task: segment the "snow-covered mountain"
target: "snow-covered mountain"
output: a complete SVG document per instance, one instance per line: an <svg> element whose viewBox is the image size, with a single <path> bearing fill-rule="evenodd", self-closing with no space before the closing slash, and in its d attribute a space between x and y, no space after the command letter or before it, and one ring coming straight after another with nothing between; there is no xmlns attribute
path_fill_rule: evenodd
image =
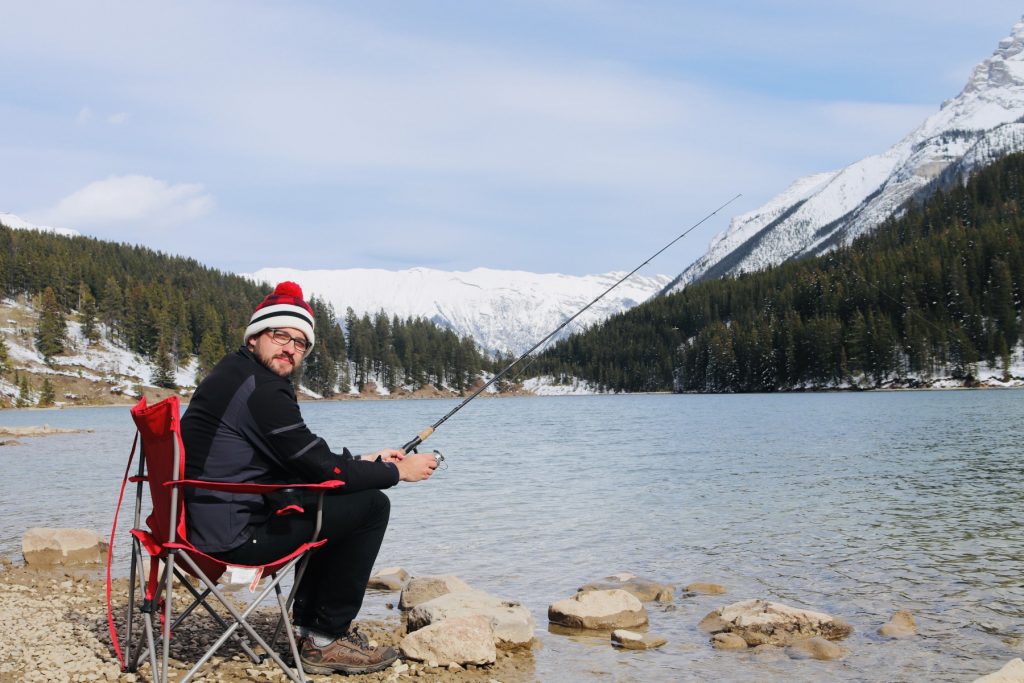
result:
<svg viewBox="0 0 1024 683"><path fill-rule="evenodd" d="M25 220L14 214L10 213L0 212L0 224L12 229L33 230L44 232L48 232L70 237L76 236L80 236L80 233L74 230L47 226L39 226Z"/></svg>
<svg viewBox="0 0 1024 683"><path fill-rule="evenodd" d="M308 296L315 295L331 303L341 318L349 306L359 315L385 310L389 315L425 317L461 335L471 335L484 349L523 352L625 275L621 272L582 276L477 268L467 272L451 272L422 268L393 271L377 269L303 270L281 268L265 268L244 277L270 283L291 280L300 284ZM634 275L569 325L562 333L581 329L637 305L665 287L672 278L664 275L648 276Z"/></svg>
<svg viewBox="0 0 1024 683"><path fill-rule="evenodd" d="M838 171L819 174L797 180L782 193L754 211L734 217L726 231L712 239L708 251L676 277L665 291L677 291L691 282L761 269L795 257L821 253L840 244L845 244L899 212L904 202L963 176L1007 154L1024 150L1024 20L1014 26L1010 36L1001 40L993 55L976 66L962 93L942 104L941 109L887 151L861 160Z"/></svg>

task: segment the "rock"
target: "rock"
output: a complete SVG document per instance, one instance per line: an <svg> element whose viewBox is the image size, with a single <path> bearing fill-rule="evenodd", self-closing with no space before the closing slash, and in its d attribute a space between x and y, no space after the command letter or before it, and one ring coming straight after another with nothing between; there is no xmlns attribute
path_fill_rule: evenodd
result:
<svg viewBox="0 0 1024 683"><path fill-rule="evenodd" d="M400 567L388 567L380 570L371 576L366 588L391 591L402 591L409 579L409 575L407 571Z"/></svg>
<svg viewBox="0 0 1024 683"><path fill-rule="evenodd" d="M451 592L463 590L473 590L469 585L454 575L436 575L434 576L414 577L407 584L402 592L399 604L400 609L408 610L422 603Z"/></svg>
<svg viewBox="0 0 1024 683"><path fill-rule="evenodd" d="M408 613L407 625L410 632L450 618L479 615L488 619L493 631L496 645L503 648L513 648L529 646L534 639L535 622L530 611L519 603L504 600L475 589L468 589L451 592L419 604Z"/></svg>
<svg viewBox="0 0 1024 683"><path fill-rule="evenodd" d="M663 637L649 633L643 634L623 629L619 629L612 632L611 637L612 644L626 649L639 650L645 650L657 648L667 643L667 639Z"/></svg>
<svg viewBox="0 0 1024 683"><path fill-rule="evenodd" d="M741 636L731 633L724 632L717 633L711 638L711 643L714 648L722 650L739 650L748 648L747 643Z"/></svg>
<svg viewBox="0 0 1024 683"><path fill-rule="evenodd" d="M37 528L29 528L23 536L22 549L26 565L37 566L69 565L80 564L96 564L104 561L108 543L97 533L88 529L56 528Z"/></svg>
<svg viewBox="0 0 1024 683"><path fill-rule="evenodd" d="M878 629L879 634L892 638L901 638L916 635L917 631L916 623L912 613L907 610L898 610L889 621Z"/></svg>
<svg viewBox="0 0 1024 683"><path fill-rule="evenodd" d="M846 649L820 636L816 636L811 638L798 640L792 643L787 650L791 657L798 659L812 658L817 660L830 661L839 659L846 654Z"/></svg>
<svg viewBox="0 0 1024 683"><path fill-rule="evenodd" d="M978 678L972 683L1024 683L1024 660L1019 658L1015 658L1002 667L999 671Z"/></svg>
<svg viewBox="0 0 1024 683"><path fill-rule="evenodd" d="M577 591L584 592L588 591L621 589L631 593L641 601L646 602L656 601L661 602L671 602L673 598L674 587L668 584L664 584L641 578L629 573L621 573L609 576L599 581L588 583L580 587Z"/></svg>
<svg viewBox="0 0 1024 683"><path fill-rule="evenodd" d="M399 646L403 657L446 667L468 665L491 664L496 661L496 652L493 633L489 620L481 614L448 619L427 626L405 636Z"/></svg>
<svg viewBox="0 0 1024 683"><path fill-rule="evenodd" d="M713 583L695 582L685 586L684 590L689 593L693 593L711 595L719 595L727 592L725 587L721 585Z"/></svg>
<svg viewBox="0 0 1024 683"><path fill-rule="evenodd" d="M627 591L615 589L613 590L599 590L580 592L569 598L550 605L548 609L548 619L553 623L570 628L608 630L641 626L648 622L647 613L639 599Z"/></svg>
<svg viewBox="0 0 1024 683"><path fill-rule="evenodd" d="M819 636L829 640L837 640L847 637L852 630L848 624L827 614L792 607L763 600L755 599L735 603L709 613L699 624L700 629L713 633L729 632L739 635L751 647L763 644L788 645L798 640Z"/></svg>

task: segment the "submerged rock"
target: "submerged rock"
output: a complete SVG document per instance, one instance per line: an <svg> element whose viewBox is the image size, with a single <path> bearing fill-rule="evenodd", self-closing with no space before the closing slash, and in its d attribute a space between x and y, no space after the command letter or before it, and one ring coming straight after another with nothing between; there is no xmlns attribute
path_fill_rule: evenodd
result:
<svg viewBox="0 0 1024 683"><path fill-rule="evenodd" d="M747 649L747 643L741 636L727 632L715 633L710 642L714 648L722 650L738 650Z"/></svg>
<svg viewBox="0 0 1024 683"><path fill-rule="evenodd" d="M1016 658L1009 662L998 671L975 679L974 683L1024 683L1024 659Z"/></svg>
<svg viewBox="0 0 1024 683"><path fill-rule="evenodd" d="M654 649L667 643L667 639L658 635L647 633L643 634L623 629L617 629L611 633L612 644L625 649L640 650Z"/></svg>
<svg viewBox="0 0 1024 683"><path fill-rule="evenodd" d="M491 664L496 661L496 652L492 627L489 619L481 615L473 615L451 618L424 627L405 636L400 643L400 649L403 657L423 662L430 662L431 666L453 666Z"/></svg>
<svg viewBox="0 0 1024 683"><path fill-rule="evenodd" d="M620 589L629 592L643 602L657 601L662 602L672 602L674 590L672 585L656 582L648 579L640 578L630 573L619 573L604 578L598 581L588 583L580 587L578 591L583 592L587 591Z"/></svg>
<svg viewBox="0 0 1024 683"><path fill-rule="evenodd" d="M687 593L692 593L710 595L718 595L726 593L727 591L725 587L719 584L702 582L695 582L687 585L684 589Z"/></svg>
<svg viewBox="0 0 1024 683"><path fill-rule="evenodd" d="M792 643L787 650L791 657L798 659L812 658L817 660L830 661L840 659L846 654L847 650L835 643L819 636L798 640Z"/></svg>
<svg viewBox="0 0 1024 683"><path fill-rule="evenodd" d="M29 528L23 536L22 551L26 564L30 566L42 566L88 564L95 564L103 562L109 544L96 532L88 529L64 528L37 528Z"/></svg>
<svg viewBox="0 0 1024 683"><path fill-rule="evenodd" d="M622 589L580 592L569 598L550 605L548 609L548 619L555 624L571 628L597 630L608 630L640 626L648 623L648 617L642 603L632 594Z"/></svg>
<svg viewBox="0 0 1024 683"><path fill-rule="evenodd" d="M534 638L535 624L532 614L527 608L516 602L503 600L479 590L470 589L451 592L420 604L413 608L408 615L408 630L413 631L454 618L470 616L481 616L487 619L492 629L495 645L506 649L531 646Z"/></svg>
<svg viewBox="0 0 1024 683"><path fill-rule="evenodd" d="M414 577L407 584L402 592L399 604L401 610L408 610L420 604L450 592L466 590L473 590L469 585L455 575L434 575L432 576Z"/></svg>
<svg viewBox="0 0 1024 683"><path fill-rule="evenodd" d="M917 634L917 628L915 620L911 612L907 610L898 610L889 621L878 629L879 634L892 638L900 638L912 636Z"/></svg>
<svg viewBox="0 0 1024 683"><path fill-rule="evenodd" d="M763 644L788 645L798 640L819 636L828 640L837 640L847 637L853 629L841 620L823 613L800 609L781 604L758 599L738 602L712 611L698 624L702 630L712 633L733 633L743 638L747 645L752 647Z"/></svg>

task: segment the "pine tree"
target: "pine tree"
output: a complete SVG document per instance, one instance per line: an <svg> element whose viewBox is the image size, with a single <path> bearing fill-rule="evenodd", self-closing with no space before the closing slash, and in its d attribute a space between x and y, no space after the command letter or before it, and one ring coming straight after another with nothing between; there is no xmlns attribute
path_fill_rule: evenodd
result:
<svg viewBox="0 0 1024 683"><path fill-rule="evenodd" d="M16 407L27 407L31 405L31 387L26 375L22 375L20 379L18 396L15 403Z"/></svg>
<svg viewBox="0 0 1024 683"><path fill-rule="evenodd" d="M44 378L38 403L39 406L46 407L54 405L55 399L54 387L48 378Z"/></svg>
<svg viewBox="0 0 1024 683"><path fill-rule="evenodd" d="M36 333L36 346L47 363L54 356L60 354L64 349L66 323L52 287L47 287L43 292L40 305L40 316Z"/></svg>
<svg viewBox="0 0 1024 683"><path fill-rule="evenodd" d="M161 336L159 340L155 360L156 366L153 375L153 384L159 387L172 389L176 387L175 374L176 366L167 341L165 337Z"/></svg>
<svg viewBox="0 0 1024 683"><path fill-rule="evenodd" d="M96 300L92 294L91 289L83 281L79 286L79 320L81 324L82 334L88 342L96 342L99 338L99 329L97 323L98 310Z"/></svg>
<svg viewBox="0 0 1024 683"><path fill-rule="evenodd" d="M223 342L219 333L213 330L207 330L204 334L201 341L198 356L198 367L196 379L197 383L208 375L225 354Z"/></svg>
<svg viewBox="0 0 1024 683"><path fill-rule="evenodd" d="M5 376L10 369L9 350L4 335L0 334L0 377Z"/></svg>

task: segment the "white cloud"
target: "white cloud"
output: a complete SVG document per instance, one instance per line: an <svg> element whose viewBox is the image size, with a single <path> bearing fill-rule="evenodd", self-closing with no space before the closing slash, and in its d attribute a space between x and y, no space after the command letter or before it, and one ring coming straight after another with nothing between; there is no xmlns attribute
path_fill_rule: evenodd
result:
<svg viewBox="0 0 1024 683"><path fill-rule="evenodd" d="M81 125L89 124L93 117L93 112L89 106L83 106L79 111L75 119L76 124Z"/></svg>
<svg viewBox="0 0 1024 683"><path fill-rule="evenodd" d="M31 213L34 219L53 224L74 226L78 228L103 227L113 225L129 225L134 229L172 226L198 219L209 212L214 204L213 197L199 184L172 184L151 177L139 175L123 175L92 182L62 199L54 207Z"/></svg>
<svg viewBox="0 0 1024 683"><path fill-rule="evenodd" d="M107 117L107 123L114 125L120 125L126 122L130 118L130 114L126 112L119 112L111 115Z"/></svg>

